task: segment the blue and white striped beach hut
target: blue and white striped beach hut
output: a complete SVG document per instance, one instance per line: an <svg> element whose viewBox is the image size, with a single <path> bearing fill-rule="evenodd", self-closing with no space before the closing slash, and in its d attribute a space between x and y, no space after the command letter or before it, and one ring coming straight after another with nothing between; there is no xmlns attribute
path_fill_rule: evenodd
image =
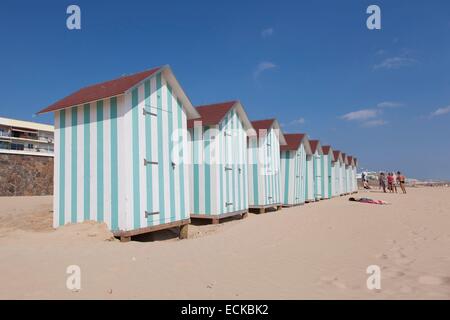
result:
<svg viewBox="0 0 450 320"><path fill-rule="evenodd" d="M269 120L251 121L254 132L249 135L248 151L249 171L249 208L255 209L259 209L260 213L264 213L266 208L275 207L280 210L282 205L281 192L280 157L280 145L286 145L286 141L278 123L277 119L267 119Z"/></svg>
<svg viewBox="0 0 450 320"><path fill-rule="evenodd" d="M323 153L321 144L319 140L310 140L310 143L313 156L313 168L314 194L314 198L316 201L322 199L324 194L323 171Z"/></svg>
<svg viewBox="0 0 450 320"><path fill-rule="evenodd" d="M306 172L307 166L306 161L307 155L311 156L312 154L310 145L306 134L284 134L287 144L281 147L281 176L282 202L283 206L293 206L306 203Z"/></svg>
<svg viewBox="0 0 450 320"><path fill-rule="evenodd" d="M349 188L349 181L348 183L349 177L348 162L348 158L346 154L344 153L342 153L343 162L341 166L341 171L342 177L341 175L342 182L342 186L343 194L346 195L350 193Z"/></svg>
<svg viewBox="0 0 450 320"><path fill-rule="evenodd" d="M358 191L357 173L358 161L358 159L354 157L353 158L353 165L354 163L353 170L353 175L354 193L357 193Z"/></svg>
<svg viewBox="0 0 450 320"><path fill-rule="evenodd" d="M322 146L323 157L322 158L322 171L323 191L324 189L323 196L324 199L329 199L333 197L334 189L333 191L334 185L334 177L332 164L334 160L334 155L331 146Z"/></svg>
<svg viewBox="0 0 450 320"><path fill-rule="evenodd" d="M334 184L333 191L333 196L338 196L342 195L341 178L341 165L343 162L342 155L340 151L339 150L335 150L333 151L334 161L332 161L332 170L334 178L333 181L333 186Z"/></svg>
<svg viewBox="0 0 450 320"><path fill-rule="evenodd" d="M356 170L356 159L352 156L348 156L348 160L349 164L348 166L349 174L350 178L349 179L350 188L348 192L353 193L357 192L358 188L357 189Z"/></svg>
<svg viewBox="0 0 450 320"><path fill-rule="evenodd" d="M180 237L187 237L187 225L190 221L187 157L188 153L187 120L200 117L168 66L165 66L83 88L39 112L53 112L55 117L54 201L53 227L90 220L105 222L115 235L127 242L132 235L173 227L181 227Z"/></svg>
<svg viewBox="0 0 450 320"><path fill-rule="evenodd" d="M248 187L247 174L248 170L247 157L247 131L252 128L249 120L240 102L235 101L220 103L195 107L201 117L195 120L188 121L192 154L192 163L190 173L191 198L190 205L191 218L201 218L211 220L214 224L219 222L219 219L236 215L245 215L248 210Z"/></svg>

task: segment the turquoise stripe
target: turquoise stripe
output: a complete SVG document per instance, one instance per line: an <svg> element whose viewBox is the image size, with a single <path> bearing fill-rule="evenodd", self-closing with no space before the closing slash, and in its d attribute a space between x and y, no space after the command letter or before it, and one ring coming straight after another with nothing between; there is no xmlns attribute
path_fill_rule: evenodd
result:
<svg viewBox="0 0 450 320"><path fill-rule="evenodd" d="M162 90L162 84L161 73L158 73L156 77L157 93L157 100L158 138L158 150L161 152L158 152L158 168L159 190L159 196L160 218L160 222L163 223L165 222L166 209L165 206L165 184L164 171L167 164L164 161L164 147L163 143L164 139L163 121Z"/></svg>
<svg viewBox="0 0 450 320"><path fill-rule="evenodd" d="M119 230L118 219L118 208L119 204L118 193L118 138L117 115L117 97L110 98L110 109L111 131L111 166L110 171L111 169L111 230Z"/></svg>
<svg viewBox="0 0 450 320"><path fill-rule="evenodd" d="M66 123L65 114L65 110L60 110L60 123L59 128L60 134L59 147L60 151L59 168L59 225L61 226L65 224L65 145L66 147L65 138L65 129Z"/></svg>
<svg viewBox="0 0 450 320"><path fill-rule="evenodd" d="M168 135L167 135L169 147L169 179L170 201L170 221L172 222L176 220L176 212L175 193L174 170L176 169L172 165L172 161L173 141L172 137L173 131L173 118L172 93L172 89L168 84L167 87L168 117Z"/></svg>
<svg viewBox="0 0 450 320"><path fill-rule="evenodd" d="M324 156L322 155L320 156L321 170L321 197L325 198L325 175L324 160Z"/></svg>
<svg viewBox="0 0 450 320"><path fill-rule="evenodd" d="M73 107L71 110L72 121L71 122L72 128L71 133L71 192L71 222L76 224L77 220L77 162L77 115L78 107Z"/></svg>
<svg viewBox="0 0 450 320"><path fill-rule="evenodd" d="M83 188L84 196L84 220L90 220L90 104L85 104L83 108L84 117L83 121L84 133L84 178L83 180L84 184Z"/></svg>
<svg viewBox="0 0 450 320"><path fill-rule="evenodd" d="M133 223L134 229L140 228L140 188L140 178L139 169L140 165L139 156L139 122L138 93L138 89L136 88L132 90L132 103L131 107L132 111L132 144L133 178Z"/></svg>
<svg viewBox="0 0 450 320"><path fill-rule="evenodd" d="M308 160L306 160L306 164L305 177L306 184L305 185L305 199L308 200L309 200L309 178L309 173Z"/></svg>
<svg viewBox="0 0 450 320"><path fill-rule="evenodd" d="M104 150L103 146L104 140L104 132L103 109L103 101L101 100L97 102L97 221L102 222L104 221L104 170L103 172L104 164Z"/></svg>
<svg viewBox="0 0 450 320"><path fill-rule="evenodd" d="M149 212L154 212L153 203L153 186L152 169L152 165L148 165L145 167L146 177L146 210ZM145 157L148 161L152 161L152 140L151 115L146 114L145 119L145 137L146 153ZM145 106L146 110L150 110L151 106L150 95L151 95L150 80L146 80L144 84ZM147 216L147 226L153 225L153 215Z"/></svg>
<svg viewBox="0 0 450 320"><path fill-rule="evenodd" d="M180 215L182 220L186 218L187 214L185 204L185 190L184 171L185 161L184 156L183 151L184 153L183 132L183 127L182 122L183 118L183 108L178 98L177 100L178 124L180 144L182 146L180 149L180 154L179 154L181 161L179 169L180 179L179 183L180 187Z"/></svg>
<svg viewBox="0 0 450 320"><path fill-rule="evenodd" d="M210 161L211 155L210 145L211 147L210 136L210 129L209 127L205 127L205 134L204 138L205 148L205 159L204 166L205 170L204 175L204 180L205 190L204 188L205 196L205 214L211 214L211 177L210 173L211 167Z"/></svg>
<svg viewBox="0 0 450 320"><path fill-rule="evenodd" d="M285 171L285 183L284 198L284 202L285 204L289 204L289 196L290 192L289 187L289 173L290 165L289 156L290 154L288 150L287 152L283 152L282 157L283 160L281 161L284 161Z"/></svg>

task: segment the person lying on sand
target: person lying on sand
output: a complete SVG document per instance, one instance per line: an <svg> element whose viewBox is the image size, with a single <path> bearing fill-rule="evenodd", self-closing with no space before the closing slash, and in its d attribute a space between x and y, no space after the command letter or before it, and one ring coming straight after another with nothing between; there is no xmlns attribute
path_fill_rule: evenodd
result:
<svg viewBox="0 0 450 320"><path fill-rule="evenodd" d="M353 201L358 202L372 204L384 205L388 205L389 203L385 201L381 200L375 200L368 198L357 198L351 197L350 196L349 201Z"/></svg>

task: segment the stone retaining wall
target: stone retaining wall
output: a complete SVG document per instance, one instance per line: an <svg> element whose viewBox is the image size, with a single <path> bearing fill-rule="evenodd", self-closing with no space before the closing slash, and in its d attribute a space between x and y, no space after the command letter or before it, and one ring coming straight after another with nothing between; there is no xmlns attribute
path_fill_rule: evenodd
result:
<svg viewBox="0 0 450 320"><path fill-rule="evenodd" d="M26 155L10 154L0 153L0 196L23 196L46 195L53 195L53 157Z"/></svg>

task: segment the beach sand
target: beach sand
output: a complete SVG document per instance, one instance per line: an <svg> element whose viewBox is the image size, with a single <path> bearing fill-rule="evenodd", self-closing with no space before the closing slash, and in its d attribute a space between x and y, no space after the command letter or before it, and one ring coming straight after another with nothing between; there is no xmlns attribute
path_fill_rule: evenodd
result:
<svg viewBox="0 0 450 320"><path fill-rule="evenodd" d="M358 196L367 196L388 201L392 205L382 206L349 202L347 196L268 213L262 215L250 214L246 220L234 220L218 225L190 226L190 240L179 240L170 232L161 232L151 241L147 235L128 243L121 243L113 238L104 225L92 222L66 226L54 231L51 227L52 197L30 197L0 198L0 299L89 299L93 298L170 299L450 299L450 188L408 188L408 195L359 192ZM71 291L66 288L66 267L77 264L81 269L81 291ZM368 276L366 269L370 264L381 267L381 290L368 290L366 284Z"/></svg>

